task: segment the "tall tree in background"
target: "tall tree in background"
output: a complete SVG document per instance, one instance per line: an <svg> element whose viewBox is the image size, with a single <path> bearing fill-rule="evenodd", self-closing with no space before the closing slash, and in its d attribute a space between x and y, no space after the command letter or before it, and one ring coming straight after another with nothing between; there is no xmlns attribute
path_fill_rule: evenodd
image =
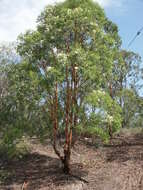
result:
<svg viewBox="0 0 143 190"><path fill-rule="evenodd" d="M113 79L110 80L114 81L110 83L112 83L112 91L113 97L119 101L120 105L122 108L122 115L123 119L122 123L122 127L127 127L132 126L132 121L138 112L139 102L138 103L138 98L140 95L141 90L143 83L142 78L143 70L141 62L141 59L139 55L133 52L129 52L125 50L121 50L121 51L117 53L118 57L114 63L113 72Z"/></svg>
<svg viewBox="0 0 143 190"><path fill-rule="evenodd" d="M8 86L7 73L8 67L10 71L10 69L9 65L12 64L16 63L17 62L19 58L16 52L16 48L14 47L16 47L14 43L10 43L4 44L5 43L1 44L0 45L0 109L2 105L2 102L4 98L8 93Z"/></svg>

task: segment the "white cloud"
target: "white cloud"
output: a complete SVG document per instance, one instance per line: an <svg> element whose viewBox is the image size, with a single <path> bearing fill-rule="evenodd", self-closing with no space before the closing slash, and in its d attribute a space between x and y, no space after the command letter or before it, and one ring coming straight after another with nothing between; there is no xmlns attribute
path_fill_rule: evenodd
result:
<svg viewBox="0 0 143 190"><path fill-rule="evenodd" d="M17 36L21 33L30 28L31 29L33 29L35 26L37 17L46 5L52 3L56 2L57 0L22 0L23 1L17 0L0 0L0 41L11 41L16 40ZM60 0L58 0L58 1L62 1Z"/></svg>
<svg viewBox="0 0 143 190"><path fill-rule="evenodd" d="M48 4L58 2L63 0L21 0L23 1L17 0L0 0L0 41L11 41L16 40L17 36L21 33L30 28L31 29L33 29L35 27L36 23L37 16L38 16L43 8ZM96 0L100 5L104 7L109 6L119 6L122 0Z"/></svg>
<svg viewBox="0 0 143 190"><path fill-rule="evenodd" d="M101 6L106 7L107 7L111 6L109 7L113 6L116 7L114 6L119 7L122 5L123 1L124 0L94 0L97 1Z"/></svg>

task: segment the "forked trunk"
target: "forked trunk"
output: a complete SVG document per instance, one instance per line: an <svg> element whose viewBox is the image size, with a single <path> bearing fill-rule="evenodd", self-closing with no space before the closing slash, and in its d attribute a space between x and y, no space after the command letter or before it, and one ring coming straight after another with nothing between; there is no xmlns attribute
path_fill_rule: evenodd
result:
<svg viewBox="0 0 143 190"><path fill-rule="evenodd" d="M69 149L64 149L64 154L62 157L61 155L59 151L58 151L56 146L55 145L56 144L52 144L54 145L53 147L56 154L60 159L62 163L63 167L63 172L66 174L70 174L71 169L70 166L71 151L71 147L66 147Z"/></svg>

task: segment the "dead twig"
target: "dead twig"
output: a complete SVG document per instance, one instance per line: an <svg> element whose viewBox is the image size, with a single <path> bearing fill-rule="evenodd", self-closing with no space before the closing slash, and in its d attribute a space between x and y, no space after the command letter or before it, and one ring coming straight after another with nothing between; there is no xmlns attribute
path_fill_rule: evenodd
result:
<svg viewBox="0 0 143 190"><path fill-rule="evenodd" d="M24 180L23 186L22 184L21 190L26 190L28 186L29 182L25 182Z"/></svg>

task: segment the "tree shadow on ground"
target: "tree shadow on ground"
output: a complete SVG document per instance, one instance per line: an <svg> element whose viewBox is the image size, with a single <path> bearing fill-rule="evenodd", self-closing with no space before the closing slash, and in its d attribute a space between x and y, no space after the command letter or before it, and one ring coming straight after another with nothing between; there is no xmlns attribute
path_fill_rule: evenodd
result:
<svg viewBox="0 0 143 190"><path fill-rule="evenodd" d="M143 161L143 139L138 136L134 136L134 137L127 139L127 142L123 141L118 144L112 144L104 146L107 147L106 156L107 161L110 162L115 161L119 162L134 161Z"/></svg>
<svg viewBox="0 0 143 190"><path fill-rule="evenodd" d="M57 186L61 186L67 184L74 183L79 180L84 181L83 177L87 176L87 172L82 168L82 164L71 164L72 170L72 174L74 175L65 175L62 170L60 160L57 159L52 157L38 154L34 153L35 154L29 154L23 159L19 161L13 161L3 164L3 168L11 174L5 182L4 186L10 186L13 184L21 184L21 185L25 182L29 182L28 189L31 190L37 190L43 187L47 187L52 185Z"/></svg>

